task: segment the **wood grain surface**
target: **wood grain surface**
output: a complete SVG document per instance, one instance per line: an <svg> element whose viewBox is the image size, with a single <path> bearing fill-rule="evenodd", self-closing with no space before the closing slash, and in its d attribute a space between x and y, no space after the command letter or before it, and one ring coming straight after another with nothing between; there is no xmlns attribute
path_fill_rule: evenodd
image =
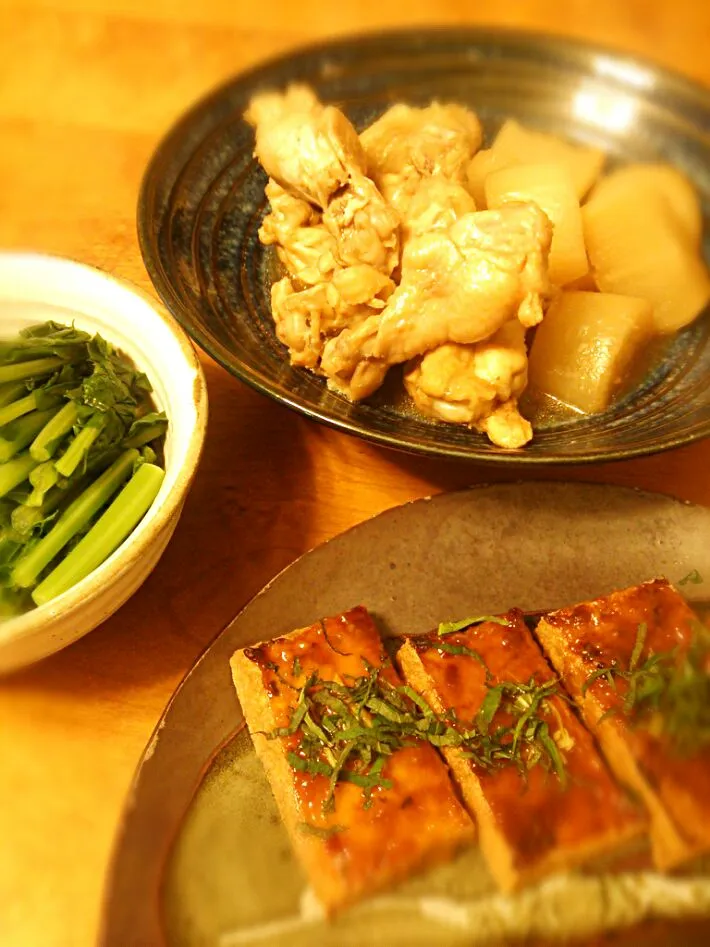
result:
<svg viewBox="0 0 710 947"><path fill-rule="evenodd" d="M305 550L382 510L417 497L500 477L489 469L398 455L319 427L248 389L204 358L212 410L205 455L179 527L161 563L140 592L105 625L59 655L0 682L0 946L7 947L87 947L95 942L104 874L120 812L136 763L174 687L202 649L269 578ZM135 203L141 173L158 139L180 112L210 87L256 61L314 38L378 27L441 23L490 23L568 33L646 55L710 85L710 6L697 0L414 0L362 0L358 2L201 0L0 0L0 248L43 250L76 258L150 289L135 237ZM547 473L543 475L637 485L710 505L710 441L645 460Z"/></svg>

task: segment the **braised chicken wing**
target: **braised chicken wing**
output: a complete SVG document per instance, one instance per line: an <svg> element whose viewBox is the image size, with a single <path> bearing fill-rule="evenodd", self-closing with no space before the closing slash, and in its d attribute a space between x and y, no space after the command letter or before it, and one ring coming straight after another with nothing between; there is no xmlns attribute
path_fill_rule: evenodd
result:
<svg viewBox="0 0 710 947"><path fill-rule="evenodd" d="M516 319L525 327L536 325L543 317L543 299L549 291L547 260L551 238L551 227L545 215L534 204L510 204L499 210L465 214L448 229L426 233L412 239L403 251L400 283L381 312L351 328L346 328L324 347L321 368L339 390L347 390L347 382L363 359L377 360L389 365L401 363L449 342L472 344L489 338L511 319Z"/></svg>
<svg viewBox="0 0 710 947"><path fill-rule="evenodd" d="M481 145L482 133L480 122L474 114L460 105L433 103L425 108L417 108L402 104L394 105L360 135L366 156L368 172L390 204L402 214L406 213L408 203L423 178L438 176L453 182L463 183L470 160Z"/></svg>
<svg viewBox="0 0 710 947"><path fill-rule="evenodd" d="M472 345L446 343L414 361L404 374L405 387L422 414L449 422L470 425L487 434L493 443L506 448L520 448L532 438L531 424L518 412L517 401L527 384L527 358L524 327L516 320L511 320L489 339Z"/></svg>
<svg viewBox="0 0 710 947"><path fill-rule="evenodd" d="M255 129L256 142L254 153L268 174L290 193L324 209L332 195L350 180L353 174L365 174L366 157L356 131L344 114L334 106L324 106L307 86L295 84L288 87L285 93L265 92L252 97L244 117Z"/></svg>

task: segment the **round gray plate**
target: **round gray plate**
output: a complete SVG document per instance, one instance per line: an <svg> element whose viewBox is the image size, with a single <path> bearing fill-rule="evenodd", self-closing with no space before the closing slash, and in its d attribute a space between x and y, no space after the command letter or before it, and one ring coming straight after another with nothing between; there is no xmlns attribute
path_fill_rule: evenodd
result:
<svg viewBox="0 0 710 947"><path fill-rule="evenodd" d="M662 496L598 484L528 483L480 487L419 501L389 511L313 550L284 571L252 601L209 647L178 689L147 748L130 795L107 884L102 939L103 947L158 947L205 947L218 944L218 934L233 929L239 905L247 893L256 910L267 896L276 914L301 883L296 870L275 886L268 879L284 877L282 861L290 855L270 828L276 817L259 768L252 765L238 732L242 721L227 662L235 649L294 629L357 604L366 604L390 634L423 632L445 619L505 610L514 605L530 611L561 606L662 574L677 582L696 569L706 582L683 586L688 598L707 598L710 579L710 510ZM250 826L260 841L245 846L243 833ZM706 943L710 929L705 927L697 943ZM696 942L684 927L683 944ZM637 943L627 934L623 943Z"/></svg>
<svg viewBox="0 0 710 947"><path fill-rule="evenodd" d="M294 80L311 84L323 100L337 102L361 130L397 100L419 106L434 99L464 103L479 114L489 141L506 117L578 141L603 147L613 161L669 161L683 170L698 188L707 220L710 201L710 93L683 77L620 53L567 39L514 31L460 27L453 29L406 31L340 39L293 52L239 75L194 106L175 126L159 146L146 173L138 206L139 238L146 267L162 300L195 341L226 369L261 392L317 420L384 445L409 451L500 464L581 463L647 454L694 441L710 434L710 314L672 338L652 371L635 390L598 416L540 421L533 441L522 450L504 451L465 427L426 419L413 410L395 375L373 397L355 405L327 389L322 378L289 364L286 350L276 337L269 303L275 261L258 240L258 228L267 208L264 173L253 156L253 132L241 117L251 96L262 88L282 88ZM710 234L704 250L710 261Z"/></svg>

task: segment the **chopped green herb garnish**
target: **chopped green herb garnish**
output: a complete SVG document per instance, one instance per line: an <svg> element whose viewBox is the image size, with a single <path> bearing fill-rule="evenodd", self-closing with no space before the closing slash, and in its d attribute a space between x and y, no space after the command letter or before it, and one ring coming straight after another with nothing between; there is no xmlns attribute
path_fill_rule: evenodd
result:
<svg viewBox="0 0 710 947"><path fill-rule="evenodd" d="M292 672L294 677L300 677L302 673L302 668L301 663L297 655L293 660Z"/></svg>
<svg viewBox="0 0 710 947"><path fill-rule="evenodd" d="M471 626L489 622L505 626L510 624L506 619L498 616L480 616L465 619L453 622L444 622L440 623L437 630L437 634L441 636L448 635L466 629Z"/></svg>
<svg viewBox="0 0 710 947"><path fill-rule="evenodd" d="M464 655L473 659L482 665L485 670L486 678L490 677L490 673L482 657L476 650L463 645L441 641L437 641L434 646L437 650L454 655Z"/></svg>
<svg viewBox="0 0 710 947"><path fill-rule="evenodd" d="M703 642L696 640L682 657L677 647L665 652L650 654L642 661L647 634L647 624L640 623L627 670L616 665L594 671L587 679L582 689L583 694L599 677L604 676L616 687L616 680L626 681L627 688L620 706L612 705L599 719L599 723L622 711L635 725L643 727L658 736L666 736L672 748L681 755L691 755L710 743L710 675L708 671L708 649Z"/></svg>
<svg viewBox="0 0 710 947"><path fill-rule="evenodd" d="M523 774L532 766L541 764L554 771L564 786L565 774L563 759L558 747L549 732L549 725L545 719L549 698L559 692L558 682L554 680L539 684L532 678L528 683L512 682L502 682L490 687L477 716L476 724L481 734L481 757L479 761L488 766L498 760L508 760L516 764ZM511 717L511 724L504 728L499 727L491 732L492 719L499 710L504 712Z"/></svg>
<svg viewBox="0 0 710 947"><path fill-rule="evenodd" d="M497 686L489 688L482 702L476 717L476 726L483 735L487 734L493 718L499 709L503 698L503 690L501 686Z"/></svg>
<svg viewBox="0 0 710 947"><path fill-rule="evenodd" d="M322 840L326 840L330 838L334 835L345 831L345 826L336 824L328 827L319 827L306 822L298 823L298 830L303 834L315 837Z"/></svg>
<svg viewBox="0 0 710 947"><path fill-rule="evenodd" d="M582 686L581 693L583 697L595 681L603 677L611 687L616 688L614 677L614 666L603 667L596 670L589 675Z"/></svg>
<svg viewBox="0 0 710 947"><path fill-rule="evenodd" d="M325 639L330 648L337 654L346 658L352 654L349 652L344 652L337 649L333 644L329 637L325 621L320 620L319 624L320 624Z"/></svg>
<svg viewBox="0 0 710 947"><path fill-rule="evenodd" d="M636 668L640 660L643 650L648 630L648 625L644 622L642 622L638 625L636 638L629 663L629 671L633 672Z"/></svg>
<svg viewBox="0 0 710 947"><path fill-rule="evenodd" d="M681 579L679 580L678 585L683 586L687 584L700 584L703 582L703 578L697 569L693 569Z"/></svg>
<svg viewBox="0 0 710 947"><path fill-rule="evenodd" d="M550 708L548 701L559 689L555 680L539 684L533 679L526 683L508 682L490 685L473 725L466 726L453 711L437 714L422 697L408 685L397 686L387 681L380 668L367 665L367 673L348 684L311 675L299 692L289 725L265 734L268 738L297 737L298 742L287 751L288 762L296 771L327 777L328 785L322 805L324 813L333 810L337 783L349 782L363 789L363 807L369 808L374 802L373 791L390 789L393 785L384 774L388 758L396 751L423 741L437 747L456 747L480 766L487 769L510 764L516 765L523 775L533 766L539 764L556 773L563 785L566 780L561 746L551 735L547 715ZM495 726L494 719L499 710L506 713L511 721L507 727Z"/></svg>
<svg viewBox="0 0 710 947"><path fill-rule="evenodd" d="M363 804L372 805L374 789L391 789L391 782L382 775L388 757L398 749L415 743L421 736L416 720L424 715L407 698L403 691L386 681L381 675L381 668L370 667L367 673L350 684L323 680L312 674L299 692L289 725L265 735L269 738L298 736L300 742L288 754L288 762L295 770L328 777L329 785L323 804L324 812L332 808L336 785L340 782L350 782L363 789Z"/></svg>

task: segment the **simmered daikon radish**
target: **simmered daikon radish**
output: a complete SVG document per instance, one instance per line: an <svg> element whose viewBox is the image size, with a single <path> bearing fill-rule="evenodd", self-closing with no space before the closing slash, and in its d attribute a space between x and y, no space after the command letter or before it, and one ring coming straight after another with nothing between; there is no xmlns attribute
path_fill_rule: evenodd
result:
<svg viewBox="0 0 710 947"><path fill-rule="evenodd" d="M489 150L493 156L487 169L483 160L479 160L476 168L478 154L473 160L474 177L479 177L481 171L489 172L507 167L523 164L556 164L565 167L571 178L577 198L581 201L596 181L604 165L605 156L602 150L569 142L555 135L523 127L514 118L505 121Z"/></svg>
<svg viewBox="0 0 710 947"><path fill-rule="evenodd" d="M486 209L485 182L488 175L493 172L507 166L500 156L491 149L482 149L473 156L467 171L468 189L474 199L477 209L481 210Z"/></svg>
<svg viewBox="0 0 710 947"><path fill-rule="evenodd" d="M588 272L589 267L585 245L579 204L568 173L563 167L557 165L531 164L511 167L493 172L486 177L485 185L486 199L488 208L494 209L509 201L535 202L549 218L554 227L549 259L549 275L552 282L559 286L564 286Z"/></svg>
<svg viewBox="0 0 710 947"><path fill-rule="evenodd" d="M705 264L697 250L690 245L687 234L679 225L678 220L660 200L640 199L638 193L618 187L591 199L582 209L585 241L595 281L602 292L636 296L646 299L652 304L656 331L662 334L671 333L691 323L710 301L710 278Z"/></svg>
<svg viewBox="0 0 710 947"><path fill-rule="evenodd" d="M525 128L512 118L505 121L491 147L480 151L473 157L468 170L468 180L469 188L479 209L485 209L485 180L489 174L505 168L526 164L554 164L563 166L569 174L578 200L582 200L597 180L603 168L605 156L601 149L574 144L552 134Z"/></svg>
<svg viewBox="0 0 710 947"><path fill-rule="evenodd" d="M599 413L609 406L614 394L623 383L630 365L654 330L651 307L647 300L611 294L584 292L562 292L553 302L536 332L529 357L529 384L535 391L545 393L586 413Z"/></svg>
<svg viewBox="0 0 710 947"><path fill-rule="evenodd" d="M598 201L606 200L610 201L625 200L630 193L640 202L659 199L688 238L692 246L698 247L702 232L702 211L696 190L682 172L670 165L658 164L630 164L615 171L599 181L592 192L591 199Z"/></svg>

